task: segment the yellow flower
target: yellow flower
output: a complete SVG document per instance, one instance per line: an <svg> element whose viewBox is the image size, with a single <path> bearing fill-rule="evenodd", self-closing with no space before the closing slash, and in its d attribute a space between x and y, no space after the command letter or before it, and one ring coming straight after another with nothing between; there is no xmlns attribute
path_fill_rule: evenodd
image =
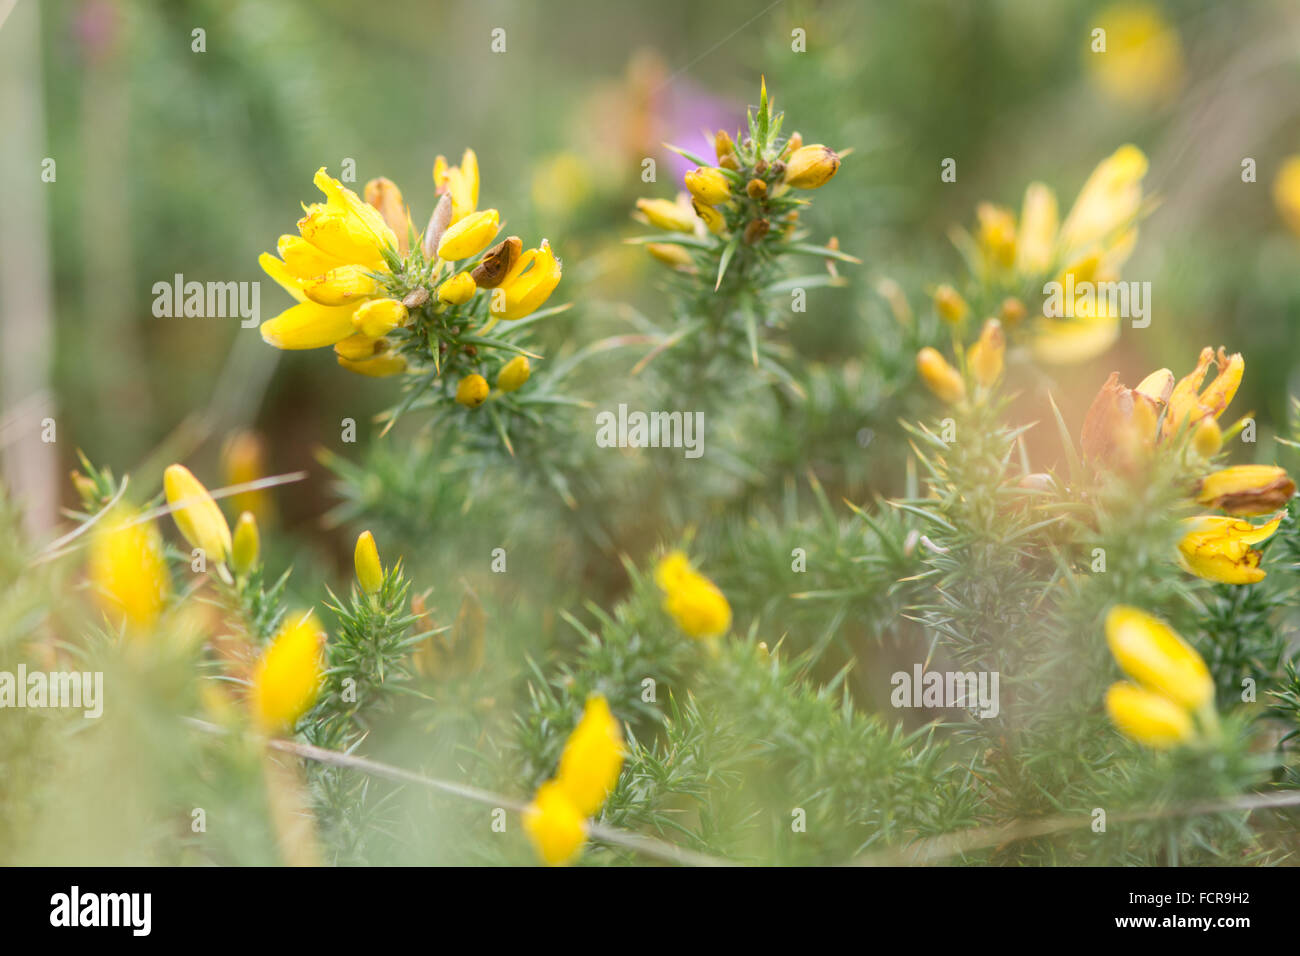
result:
<svg viewBox="0 0 1300 956"><path fill-rule="evenodd" d="M399 374L405 371L408 364L403 356L391 353L381 353L368 358L358 359L350 359L340 355L337 360L338 364L343 368L352 372L370 377L379 378L388 377Z"/></svg>
<svg viewBox="0 0 1300 956"><path fill-rule="evenodd" d="M703 204L697 201L692 201L692 208L695 213L704 223L709 232L716 235L724 233L726 228L725 218L718 210L711 206Z"/></svg>
<svg viewBox="0 0 1300 956"><path fill-rule="evenodd" d="M526 251L517 260L492 295L490 302L490 312L496 318L506 320L517 320L532 313L545 303L561 279L562 267L560 260L556 258L547 240L543 240L540 247Z"/></svg>
<svg viewBox="0 0 1300 956"><path fill-rule="evenodd" d="M1281 165L1273 186L1273 195L1275 206L1287 226L1293 233L1300 235L1300 155L1293 155L1286 158Z"/></svg>
<svg viewBox="0 0 1300 956"><path fill-rule="evenodd" d="M621 771L624 755L622 734L604 696L595 695L587 700L582 717L568 739L560 759L556 779L576 809L584 816L592 816L597 813L616 784Z"/></svg>
<svg viewBox="0 0 1300 956"><path fill-rule="evenodd" d="M1259 516L1272 513L1285 506L1296 490L1295 484L1282 467L1266 465L1243 465L1226 468L1208 475L1201 481L1196 498L1199 504L1220 509L1234 516Z"/></svg>
<svg viewBox="0 0 1300 956"><path fill-rule="evenodd" d="M486 380L480 375L475 373L463 377L458 384L456 394L456 401L468 408L476 408L482 405L489 393L490 388Z"/></svg>
<svg viewBox="0 0 1300 956"><path fill-rule="evenodd" d="M812 144L799 147L794 151L787 162L784 180L787 184L795 188L810 189L818 188L830 180L837 173L841 160L835 151L821 144Z"/></svg>
<svg viewBox="0 0 1300 956"><path fill-rule="evenodd" d="M233 535L231 558L231 565L236 574L245 575L257 564L260 550L260 537L256 520L251 512L245 511L238 518Z"/></svg>
<svg viewBox="0 0 1300 956"><path fill-rule="evenodd" d="M340 306L359 302L380 293L380 286L371 276L367 268L356 265L342 265L303 283L302 289L307 298L322 306Z"/></svg>
<svg viewBox="0 0 1300 956"><path fill-rule="evenodd" d="M935 395L948 404L954 404L965 398L965 384L959 372L949 364L943 356L936 349L927 346L918 352L916 362L918 371L925 384Z"/></svg>
<svg viewBox="0 0 1300 956"><path fill-rule="evenodd" d="M1044 184L1035 182L1028 186L1024 196L1018 233L1015 242L1017 271L1023 275L1040 275L1050 268L1054 260L1056 238L1059 226L1059 216L1057 200L1054 192Z"/></svg>
<svg viewBox="0 0 1300 956"><path fill-rule="evenodd" d="M172 464L164 472L164 488L167 502L172 509L172 517L177 527L192 546L203 550L207 559L215 563L222 562L231 549L231 533L225 517L205 487L181 464Z"/></svg>
<svg viewBox="0 0 1300 956"><path fill-rule="evenodd" d="M1093 80L1103 92L1122 103L1141 106L1163 103L1173 100L1182 85L1184 69L1182 47L1178 33L1164 18L1156 7L1144 3L1123 2L1109 5L1097 14L1091 27L1105 29L1106 47L1104 52L1089 50L1084 56Z"/></svg>
<svg viewBox="0 0 1300 956"><path fill-rule="evenodd" d="M395 235L378 211L325 172L324 166L314 176L314 184L327 196L327 203L306 206L306 215L297 223L301 236L326 255L335 257L343 263L363 265L379 271L387 270L384 250L396 250L398 243Z"/></svg>
<svg viewBox="0 0 1300 956"><path fill-rule="evenodd" d="M978 240L989 265L995 268L1004 269L1013 265L1016 258L1016 223L1014 214L1006 208L989 203L980 203L976 210L979 223Z"/></svg>
<svg viewBox="0 0 1300 956"><path fill-rule="evenodd" d="M991 318L985 321L979 338L968 353L968 364L977 381L985 387L992 387L1002 375L1004 364L1005 340L1000 321Z"/></svg>
<svg viewBox="0 0 1300 956"><path fill-rule="evenodd" d="M354 329L365 336L378 339L384 336L390 331L405 324L409 316L406 306L400 301L390 298L381 298L366 302L356 309L352 319Z"/></svg>
<svg viewBox="0 0 1300 956"><path fill-rule="evenodd" d="M686 249L679 245L671 243L648 243L645 247L646 251L659 262L677 269L691 270L694 266L692 257Z"/></svg>
<svg viewBox="0 0 1300 956"><path fill-rule="evenodd" d="M1089 252L1101 250L1106 252L1104 263L1107 275L1130 253L1136 232L1135 221L1141 205L1142 193L1141 181L1148 170L1148 160L1144 153L1134 145L1123 145L1098 165L1085 183L1061 228L1059 239L1059 261L1072 262Z"/></svg>
<svg viewBox="0 0 1300 956"><path fill-rule="evenodd" d="M355 310L355 306L326 307L313 302L301 302L262 324L259 328L264 341L277 348L288 350L299 350L320 348L334 345L352 334L354 330L352 319Z"/></svg>
<svg viewBox="0 0 1300 956"><path fill-rule="evenodd" d="M711 167L699 167L685 174L685 183L692 196L702 204L716 206L730 199L730 180L719 169Z"/></svg>
<svg viewBox="0 0 1300 956"><path fill-rule="evenodd" d="M1202 578L1227 584L1250 584L1263 579L1267 575L1259 566L1263 554L1250 547L1269 538L1280 525L1283 515L1279 514L1271 521L1257 527L1247 521L1225 516L1206 515L1189 518L1184 521L1184 533L1178 544L1178 562L1185 570Z"/></svg>
<svg viewBox="0 0 1300 956"><path fill-rule="evenodd" d="M497 388L504 392L514 392L524 385L530 377L530 366L527 356L517 355L502 367L497 377Z"/></svg>
<svg viewBox="0 0 1300 956"><path fill-rule="evenodd" d="M359 535L354 550L354 562L357 578L364 592L371 594L378 592L383 586L384 573L373 535L368 529Z"/></svg>
<svg viewBox="0 0 1300 956"><path fill-rule="evenodd" d="M437 297L440 302L450 305L458 305L463 304L471 299L477 290L476 282L469 273L461 272L442 282L437 288Z"/></svg>
<svg viewBox="0 0 1300 956"><path fill-rule="evenodd" d="M1222 346L1217 353L1208 346L1202 349L1195 369L1176 384L1169 398L1169 408L1162 427L1162 433L1166 438L1184 423L1195 425L1205 418L1219 418L1237 392L1244 373L1244 360L1239 353L1228 355ZM1215 365L1218 373L1212 382L1202 390L1202 384L1211 364Z"/></svg>
<svg viewBox="0 0 1300 956"><path fill-rule="evenodd" d="M656 582L665 593L664 608L687 635L699 639L716 637L726 632L730 627L732 614L730 606L725 597L712 581L690 567L689 562L681 552L672 552L660 560L655 572Z"/></svg>
<svg viewBox="0 0 1300 956"><path fill-rule="evenodd" d="M1196 427L1193 434L1193 447L1200 456L1207 459L1213 457L1221 450L1223 441L1222 431L1216 421L1212 418L1204 418Z"/></svg>
<svg viewBox="0 0 1300 956"><path fill-rule="evenodd" d="M1163 695L1189 711L1197 712L1213 700L1214 683L1202 657L1163 621L1132 606L1116 604L1107 614L1105 628L1108 645L1117 662L1126 673L1149 690Z"/></svg>
<svg viewBox="0 0 1300 956"><path fill-rule="evenodd" d="M488 247L500 229L499 213L495 208L478 212L474 212L449 227L442 237L437 250L438 258L450 261L466 259L476 255Z"/></svg>
<svg viewBox="0 0 1300 956"><path fill-rule="evenodd" d="M230 435L223 446L221 457L225 482L229 485L240 485L254 482L264 477L268 472L265 457L265 443L258 433L250 430L240 430ZM255 518L264 522L269 519L271 512L271 501L267 489L240 492L232 497L232 505L237 510L251 512Z"/></svg>
<svg viewBox="0 0 1300 956"><path fill-rule="evenodd" d="M949 323L954 325L963 321L969 313L969 307L965 300L951 285L943 284L936 288L933 294L933 299L936 310L940 317Z"/></svg>
<svg viewBox="0 0 1300 956"><path fill-rule="evenodd" d="M160 615L170 591L170 582L161 538L153 521L138 521L135 513L123 508L103 516L96 525L90 541L88 572L97 598L104 612L114 616L121 615L132 632L141 633L150 631Z"/></svg>
<svg viewBox="0 0 1300 956"><path fill-rule="evenodd" d="M288 621L279 631L256 664L251 682L250 705L255 722L265 733L280 733L291 731L299 718L310 708L317 698L323 674L322 647L325 636L314 615L309 611Z"/></svg>
<svg viewBox="0 0 1300 956"><path fill-rule="evenodd" d="M676 202L664 199L643 199L637 199L636 206L650 224L657 228L668 231L693 232L696 219L690 205L680 201Z"/></svg>
<svg viewBox="0 0 1300 956"><path fill-rule="evenodd" d="M1154 749L1170 749L1191 740L1195 735L1193 722L1188 712L1166 697L1128 682L1117 682L1107 690L1104 705L1110 718L1122 733L1137 742Z"/></svg>
<svg viewBox="0 0 1300 956"><path fill-rule="evenodd" d="M336 343L334 347L336 354L352 363L360 362L374 357L385 351L387 343L381 338L371 337L358 332Z"/></svg>
<svg viewBox="0 0 1300 956"><path fill-rule="evenodd" d="M479 169L476 155L472 149L465 149L459 166L449 167L445 158L440 155L436 157L433 173L437 194L450 193L452 200L452 223L458 222L473 212L477 207L480 183Z"/></svg>
<svg viewBox="0 0 1300 956"><path fill-rule="evenodd" d="M567 865L581 853L586 837L586 825L583 815L573 804L561 786L556 781L548 781L540 786L533 800L523 813L522 825L540 858L549 866Z"/></svg>

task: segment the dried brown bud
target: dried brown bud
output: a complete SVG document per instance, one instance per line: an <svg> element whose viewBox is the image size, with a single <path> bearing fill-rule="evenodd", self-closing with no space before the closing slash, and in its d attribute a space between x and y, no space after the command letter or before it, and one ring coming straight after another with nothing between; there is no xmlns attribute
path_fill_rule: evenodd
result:
<svg viewBox="0 0 1300 956"><path fill-rule="evenodd" d="M481 262L470 274L478 288L495 288L501 284L522 253L522 240L516 236L510 236L490 249L484 256Z"/></svg>
<svg viewBox="0 0 1300 956"><path fill-rule="evenodd" d="M753 199L760 199L765 197L767 193L767 184L762 179L754 178L749 181L746 186L746 191L748 196Z"/></svg>
<svg viewBox="0 0 1300 956"><path fill-rule="evenodd" d="M450 193L444 193L438 203L431 216L423 238L422 249L426 258L433 259L443 236L451 222L453 204Z"/></svg>
<svg viewBox="0 0 1300 956"><path fill-rule="evenodd" d="M770 231L770 222L766 219L759 219L750 222L745 228L743 237L745 242L752 245L760 241Z"/></svg>
<svg viewBox="0 0 1300 956"><path fill-rule="evenodd" d="M428 290L421 286L413 290L403 298L402 303L408 310L417 308L425 304L430 298Z"/></svg>

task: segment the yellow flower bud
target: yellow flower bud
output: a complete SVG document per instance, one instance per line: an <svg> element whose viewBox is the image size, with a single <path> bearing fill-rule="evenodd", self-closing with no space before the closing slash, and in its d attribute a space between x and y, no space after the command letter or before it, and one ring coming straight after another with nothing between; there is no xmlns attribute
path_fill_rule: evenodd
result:
<svg viewBox="0 0 1300 956"><path fill-rule="evenodd" d="M88 573L101 609L116 622L124 619L129 631L138 634L149 633L158 619L170 592L170 581L161 538L153 521L140 521L135 513L121 507L99 519L90 540Z"/></svg>
<svg viewBox="0 0 1300 956"><path fill-rule="evenodd" d="M681 552L672 552L664 557L657 566L655 574L656 582L665 593L664 608L687 635L699 639L716 637L726 632L730 627L732 614L729 602L713 582L690 567L689 562Z"/></svg>
<svg viewBox="0 0 1300 956"><path fill-rule="evenodd" d="M695 213L704 223L707 229L715 235L725 233L726 225L724 216L714 207L702 204L693 200L692 205Z"/></svg>
<svg viewBox="0 0 1300 956"><path fill-rule="evenodd" d="M364 592L370 594L376 593L383 586L384 574L374 537L370 531L366 530L359 535L354 550L354 563L357 578Z"/></svg>
<svg viewBox="0 0 1300 956"><path fill-rule="evenodd" d="M936 310L940 317L951 324L955 325L963 321L969 313L969 306L961 295L950 285L944 284L934 290L933 299Z"/></svg>
<svg viewBox="0 0 1300 956"><path fill-rule="evenodd" d="M164 472L164 488L167 502L172 509L173 520L182 534L191 545L204 551L207 559L215 563L223 562L231 547L231 533L226 519L205 487L181 464L172 464Z"/></svg>
<svg viewBox="0 0 1300 956"><path fill-rule="evenodd" d="M502 367L498 374L496 382L498 389L504 392L514 392L524 385L530 377L530 365L527 357L523 355L517 355Z"/></svg>
<svg viewBox="0 0 1300 956"><path fill-rule="evenodd" d="M972 347L968 355L968 364L978 382L985 387L992 387L1002 375L1004 365L1005 339L1000 322L991 318L985 322L978 340Z"/></svg>
<svg viewBox="0 0 1300 956"><path fill-rule="evenodd" d="M443 235L438 247L437 254L439 258L450 261L467 259L486 249L492 242L500 228L499 212L493 208L473 213L449 227Z"/></svg>
<svg viewBox="0 0 1300 956"><path fill-rule="evenodd" d="M746 185L746 194L752 199L763 199L767 194L767 183L763 180L756 178L752 178Z"/></svg>
<svg viewBox="0 0 1300 956"><path fill-rule="evenodd" d="M1208 580L1231 584L1250 584L1262 580L1267 574L1259 567L1263 554L1249 546L1267 540L1277 529L1282 519L1281 513L1271 521L1257 527L1248 521L1224 516L1206 515L1185 519L1184 533L1178 544L1177 562L1188 572Z"/></svg>
<svg viewBox="0 0 1300 956"><path fill-rule="evenodd" d="M380 353L368 358L353 360L341 355L337 359L339 365L346 370L369 377L380 378L401 374L407 367L406 359L400 355L392 353Z"/></svg>
<svg viewBox="0 0 1300 956"><path fill-rule="evenodd" d="M233 570L239 575L245 575L257 564L260 550L260 536L256 520L252 512L246 511L238 518L233 535L231 562Z"/></svg>
<svg viewBox="0 0 1300 956"><path fill-rule="evenodd" d="M1119 730L1131 739L1150 748L1162 750L1169 749L1191 740L1195 735L1194 725L1188 712L1166 697L1127 682L1117 682L1108 689L1105 698L1105 707L1110 718Z"/></svg>
<svg viewBox="0 0 1300 956"><path fill-rule="evenodd" d="M286 310L274 318L262 323L259 330L265 342L277 348L289 350L315 349L334 345L353 333L352 317L356 308L352 305L329 307L310 301L304 301Z"/></svg>
<svg viewBox="0 0 1300 956"><path fill-rule="evenodd" d="M470 374L461 379L457 386L456 397L457 402L468 408L476 408L482 405L488 396L490 388L486 380L480 374Z"/></svg>
<svg viewBox="0 0 1300 956"><path fill-rule="evenodd" d="M369 274L369 270L360 265L343 265L305 282L302 286L303 294L312 301L322 306L344 306L378 294L381 290L379 283Z"/></svg>
<svg viewBox="0 0 1300 956"><path fill-rule="evenodd" d="M381 338L393 329L405 324L409 315L407 308L400 300L384 298L366 302L357 309L353 317L353 325L358 333L374 338Z"/></svg>
<svg viewBox="0 0 1300 956"><path fill-rule="evenodd" d="M438 286L437 295L439 301L449 305L460 305L470 300L477 290L476 283L469 273L461 272L447 279Z"/></svg>
<svg viewBox="0 0 1300 956"><path fill-rule="evenodd" d="M949 364L939 352L931 347L925 347L918 352L916 361L918 372L926 385L935 395L948 404L954 404L965 398L965 384L959 372Z"/></svg>
<svg viewBox="0 0 1300 956"><path fill-rule="evenodd" d="M837 173L841 160L834 150L819 143L800 147L793 151L786 165L785 182L794 188L811 189L818 188L830 180Z"/></svg>
<svg viewBox="0 0 1300 956"><path fill-rule="evenodd" d="M1000 304L999 311L1000 319L1007 325L1013 327L1025 318L1027 310L1023 302L1015 297L1008 297Z"/></svg>
<svg viewBox="0 0 1300 956"><path fill-rule="evenodd" d="M692 269L694 265L691 255L684 247L671 243L648 243L645 247L646 251L659 262L674 268L686 270Z"/></svg>
<svg viewBox="0 0 1300 956"><path fill-rule="evenodd" d="M622 734L605 698L599 695L588 698L581 719L569 737L560 758L556 781L578 811L586 817L597 813L616 784L622 767L624 754Z"/></svg>
<svg viewBox="0 0 1300 956"><path fill-rule="evenodd" d="M265 650L254 669L251 684L250 705L255 722L267 734L290 732L298 720L314 703L318 695L323 673L322 648L325 638L324 633L312 612L289 618Z"/></svg>
<svg viewBox="0 0 1300 956"><path fill-rule="evenodd" d="M265 443L259 434L250 430L240 430L230 435L223 446L221 456L225 484L238 485L254 482L268 474ZM250 511L255 518L265 522L273 511L269 493L265 488L237 493L230 502L236 511Z"/></svg>
<svg viewBox="0 0 1300 956"><path fill-rule="evenodd" d="M685 183L692 196L701 203L712 206L718 205L729 200L731 194L730 181L719 169L711 167L699 167L685 175Z"/></svg>
<svg viewBox="0 0 1300 956"><path fill-rule="evenodd" d="M695 219L690 209L679 203L664 199L643 199L637 199L636 207L653 227L668 231L692 232L694 228Z"/></svg>
<svg viewBox="0 0 1300 956"><path fill-rule="evenodd" d="M1287 156L1281 164L1273 186L1273 194L1275 205L1284 222L1293 233L1300 235L1300 155Z"/></svg>
<svg viewBox="0 0 1300 956"><path fill-rule="evenodd" d="M359 362L376 356L383 348L383 339L368 336L358 332L335 344L334 350L340 358L353 362Z"/></svg>
<svg viewBox="0 0 1300 956"><path fill-rule="evenodd" d="M1221 428L1213 418L1205 418L1197 426L1193 434L1193 448L1203 458L1209 459L1217 454L1222 449L1223 437Z"/></svg>
<svg viewBox="0 0 1300 956"><path fill-rule="evenodd" d="M549 866L563 866L573 861L581 852L586 839L586 824L583 816L557 782L549 781L541 785L522 817L522 826L542 861Z"/></svg>
<svg viewBox="0 0 1300 956"><path fill-rule="evenodd" d="M1009 268L1015 262L1016 224L1014 214L1008 209L989 203L981 203L977 206L978 230L978 240L988 259L995 267Z"/></svg>
<svg viewBox="0 0 1300 956"><path fill-rule="evenodd" d="M1118 664L1128 675L1148 689L1164 696L1188 710L1195 712L1213 701L1214 683L1202 657L1163 621L1132 606L1116 605L1108 612L1105 623L1107 643Z"/></svg>
<svg viewBox="0 0 1300 956"><path fill-rule="evenodd" d="M719 129L715 135L714 140L715 153L719 163L727 156L734 152L734 145L730 136L727 131L723 129Z"/></svg>
<svg viewBox="0 0 1300 956"><path fill-rule="evenodd" d="M1199 504L1220 509L1234 516L1258 516L1271 513L1285 506L1296 490L1295 484L1282 467L1268 465L1244 465L1226 468L1206 476L1200 484L1196 497ZM1212 419L1206 419L1212 425L1217 426ZM1198 425L1197 439L1201 430Z"/></svg>
<svg viewBox="0 0 1300 956"><path fill-rule="evenodd" d="M562 275L562 264L554 254L548 241L544 239L538 248L529 250L520 256L490 298L489 308L491 315L499 319L510 321L526 317L544 304L558 284Z"/></svg>

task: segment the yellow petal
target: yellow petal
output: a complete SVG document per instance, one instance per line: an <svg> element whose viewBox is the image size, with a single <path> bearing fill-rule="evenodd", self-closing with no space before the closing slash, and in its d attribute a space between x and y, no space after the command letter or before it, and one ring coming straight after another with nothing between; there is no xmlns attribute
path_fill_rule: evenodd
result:
<svg viewBox="0 0 1300 956"><path fill-rule="evenodd" d="M617 782L623 762L623 745L622 734L605 698L597 695L587 701L580 721L568 738L559 762L556 781L569 797L576 809L585 816L592 816L598 812Z"/></svg>
<svg viewBox="0 0 1300 956"><path fill-rule="evenodd" d="M1214 687L1213 680L1200 654L1161 620L1137 608L1126 605L1117 605L1108 612L1105 623L1107 642L1117 662L1127 674L1148 689L1161 694L1191 711L1196 711L1213 699Z"/></svg>
<svg viewBox="0 0 1300 956"><path fill-rule="evenodd" d="M581 853L586 837L586 825L583 816L556 782L549 781L541 786L523 814L521 825L542 861L551 866L567 865Z"/></svg>
<svg viewBox="0 0 1300 956"><path fill-rule="evenodd" d="M172 509L173 520L182 534L193 547L202 549L210 562L221 563L232 548L231 533L226 519L207 490L188 469L178 463L166 468L164 475L164 488L167 502Z"/></svg>
<svg viewBox="0 0 1300 956"><path fill-rule="evenodd" d="M294 616L282 627L263 653L254 670L250 695L250 704L255 722L265 733L284 733L292 730L297 721L315 702L323 675L322 647L325 640L325 634L313 614L309 613Z"/></svg>
<svg viewBox="0 0 1300 956"><path fill-rule="evenodd" d="M1191 740L1196 732L1190 715L1176 703L1161 695L1126 682L1117 682L1108 689L1105 699L1105 707L1112 721L1122 733L1139 743L1154 749L1169 749Z"/></svg>
<svg viewBox="0 0 1300 956"><path fill-rule="evenodd" d="M319 348L334 345L353 334L352 316L356 308L352 306L330 307L307 301L292 307L274 318L262 323L260 330L264 341L277 348L295 350Z"/></svg>

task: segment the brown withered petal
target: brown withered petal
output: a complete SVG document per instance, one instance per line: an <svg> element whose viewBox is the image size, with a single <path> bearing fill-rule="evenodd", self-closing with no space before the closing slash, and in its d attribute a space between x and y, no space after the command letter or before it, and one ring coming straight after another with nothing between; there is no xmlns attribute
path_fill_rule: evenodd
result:
<svg viewBox="0 0 1300 956"><path fill-rule="evenodd" d="M422 241L422 249L426 258L433 259L435 255L442 238L450 224L453 210L453 205L450 192L443 194L431 216Z"/></svg>
<svg viewBox="0 0 1300 956"><path fill-rule="evenodd" d="M1229 469L1203 479L1198 485L1197 502L1203 505L1220 509L1232 516L1261 516L1281 510L1296 493L1296 484L1281 468L1258 468L1261 477L1253 482L1242 481L1228 482L1215 479L1234 471Z"/></svg>
<svg viewBox="0 0 1300 956"><path fill-rule="evenodd" d="M1126 468L1131 467L1140 451L1154 443L1159 409L1157 402L1148 396L1130 389L1120 383L1118 372L1112 372L1089 408L1081 433L1081 445L1084 457L1106 466Z"/></svg>
<svg viewBox="0 0 1300 956"><path fill-rule="evenodd" d="M478 288L497 288L501 283L522 254L522 240L516 236L511 236L489 249L478 266L470 274Z"/></svg>
<svg viewBox="0 0 1300 956"><path fill-rule="evenodd" d="M407 211L399 187L389 179L381 177L367 182L364 188L364 200L380 213L385 222L397 237L399 245L399 251L404 257L408 251Z"/></svg>
<svg viewBox="0 0 1300 956"><path fill-rule="evenodd" d="M744 241L748 244L754 244L761 240L770 230L770 222L765 219L758 219L750 222L746 227L744 234Z"/></svg>

